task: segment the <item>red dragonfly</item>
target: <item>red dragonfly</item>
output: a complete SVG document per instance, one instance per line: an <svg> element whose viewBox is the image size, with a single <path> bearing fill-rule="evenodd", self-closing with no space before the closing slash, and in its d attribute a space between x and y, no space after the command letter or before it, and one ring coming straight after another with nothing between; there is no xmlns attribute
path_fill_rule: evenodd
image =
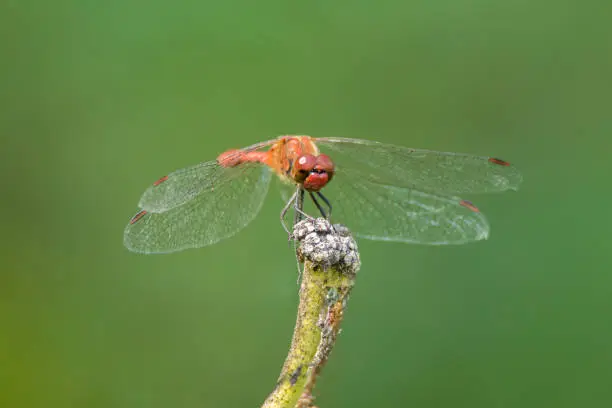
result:
<svg viewBox="0 0 612 408"><path fill-rule="evenodd" d="M131 251L145 253L166 253L210 245L235 234L252 221L260 210L274 173L287 200L281 214L281 221L293 205L297 219L305 215L304 198L306 193L323 217L331 217L333 203L333 221L345 224L358 236L366 239L438 245L464 243L488 238L490 228L487 220L475 205L459 196L470 193L486 193L517 189L523 178L514 166L498 158L416 149L358 139L299 136L283 136L241 149L225 151L214 160L176 171L159 179L143 193L139 203L141 210L134 215L125 229L124 244Z"/></svg>

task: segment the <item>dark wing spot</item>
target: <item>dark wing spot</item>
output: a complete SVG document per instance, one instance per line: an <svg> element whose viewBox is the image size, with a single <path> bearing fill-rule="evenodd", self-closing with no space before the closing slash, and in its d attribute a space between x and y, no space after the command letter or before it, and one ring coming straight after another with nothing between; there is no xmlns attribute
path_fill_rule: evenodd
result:
<svg viewBox="0 0 612 408"><path fill-rule="evenodd" d="M134 215L130 221L130 224L134 224L143 218L147 213L147 211L145 210L141 210L141 211Z"/></svg>
<svg viewBox="0 0 612 408"><path fill-rule="evenodd" d="M489 162L497 165L506 166L510 166L510 163L498 158L489 158L488 160Z"/></svg>
<svg viewBox="0 0 612 408"><path fill-rule="evenodd" d="M469 201L465 200L461 200L459 204L465 207L474 212L480 212L480 211L474 204Z"/></svg>
<svg viewBox="0 0 612 408"><path fill-rule="evenodd" d="M167 179L168 181L168 176L164 176L162 177L155 182L154 181L153 186L157 186L166 181Z"/></svg>

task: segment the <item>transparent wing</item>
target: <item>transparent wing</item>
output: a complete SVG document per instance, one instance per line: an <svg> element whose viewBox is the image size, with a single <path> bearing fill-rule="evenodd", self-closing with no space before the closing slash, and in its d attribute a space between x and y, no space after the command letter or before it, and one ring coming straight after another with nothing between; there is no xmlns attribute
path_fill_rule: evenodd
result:
<svg viewBox="0 0 612 408"><path fill-rule="evenodd" d="M338 170L353 174L353 177L364 177L371 181L392 186L410 188L451 196L456 194L497 192L511 189L516 190L523 178L515 167L500 159L464 154L415 149L358 139L336 138L316 138L315 142L323 152L327 149Z"/></svg>
<svg viewBox="0 0 612 408"><path fill-rule="evenodd" d="M284 181L279 177L275 177L276 181L276 188L279 190L281 199L283 204L286 204L289 200L291 196L295 193L296 189L296 184L288 183Z"/></svg>
<svg viewBox="0 0 612 408"><path fill-rule="evenodd" d="M459 244L485 239L489 236L489 225L485 217L472 204L457 197L447 197L408 188L385 185L365 180L355 180L345 173L339 172L334 180L322 191L333 205L331 221L344 224L360 237L374 240L393 241L434 245Z"/></svg>
<svg viewBox="0 0 612 408"><path fill-rule="evenodd" d="M225 182L227 177L231 177L234 173L228 173L227 168L220 166L216 160L198 164L194 166L178 170L163 177L158 180L145 191L139 202L139 207L149 212L161 213L181 205L196 197L206 190L214 189L216 185ZM277 140L272 140L260 143L236 151L235 155L260 149L273 143ZM229 155L225 157L230 161L232 155Z"/></svg>
<svg viewBox="0 0 612 408"><path fill-rule="evenodd" d="M124 244L130 251L145 253L165 253L206 246L232 236L252 221L260 210L267 193L272 172L267 166L248 163L232 168L218 167L215 171L215 182L208 184L206 188L202 188L185 203L162 212L152 212L146 208L136 214L125 228L124 235Z"/></svg>
<svg viewBox="0 0 612 408"><path fill-rule="evenodd" d="M226 169L221 166L214 160L176 171L159 179L144 192L139 202L139 207L150 212L157 213L161 213L182 205L200 194L203 190L209 190L228 176Z"/></svg>

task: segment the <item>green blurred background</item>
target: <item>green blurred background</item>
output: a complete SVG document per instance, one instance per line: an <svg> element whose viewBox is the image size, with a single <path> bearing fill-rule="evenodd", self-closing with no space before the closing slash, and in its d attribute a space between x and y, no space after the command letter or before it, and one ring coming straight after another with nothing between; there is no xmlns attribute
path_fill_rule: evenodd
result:
<svg viewBox="0 0 612 408"><path fill-rule="evenodd" d="M271 392L287 350L295 317L297 293L295 263L277 219L281 204L273 190L260 216L240 234L212 247L163 256L134 255L122 247L123 229L148 183L169 171L214 158L219 152L287 133L364 138L416 147L499 156L516 164L525 174L520 192L472 198L488 216L493 230L490 241L459 247L427 247L360 241L363 266L347 312L344 331L316 389L321 407L603 407L612 405L612 290L610 221L612 28L609 2L446 0L432 2L376 1L183 1L6 1L0 5L0 132L1 138L0 407L255 407Z"/></svg>

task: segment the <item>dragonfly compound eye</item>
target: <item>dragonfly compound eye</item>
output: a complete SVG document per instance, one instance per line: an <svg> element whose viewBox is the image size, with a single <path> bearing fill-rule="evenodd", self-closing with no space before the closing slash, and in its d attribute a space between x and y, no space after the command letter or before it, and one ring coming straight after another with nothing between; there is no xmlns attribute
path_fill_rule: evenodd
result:
<svg viewBox="0 0 612 408"><path fill-rule="evenodd" d="M325 154L320 154L316 159L316 164L314 168L315 171L322 173L322 172L327 173L328 177L327 182L331 181L335 170L335 166L333 162L329 156Z"/></svg>
<svg viewBox="0 0 612 408"><path fill-rule="evenodd" d="M295 165L295 180L302 183L313 170L315 166L317 160L314 155L306 154L301 156L296 160Z"/></svg>

